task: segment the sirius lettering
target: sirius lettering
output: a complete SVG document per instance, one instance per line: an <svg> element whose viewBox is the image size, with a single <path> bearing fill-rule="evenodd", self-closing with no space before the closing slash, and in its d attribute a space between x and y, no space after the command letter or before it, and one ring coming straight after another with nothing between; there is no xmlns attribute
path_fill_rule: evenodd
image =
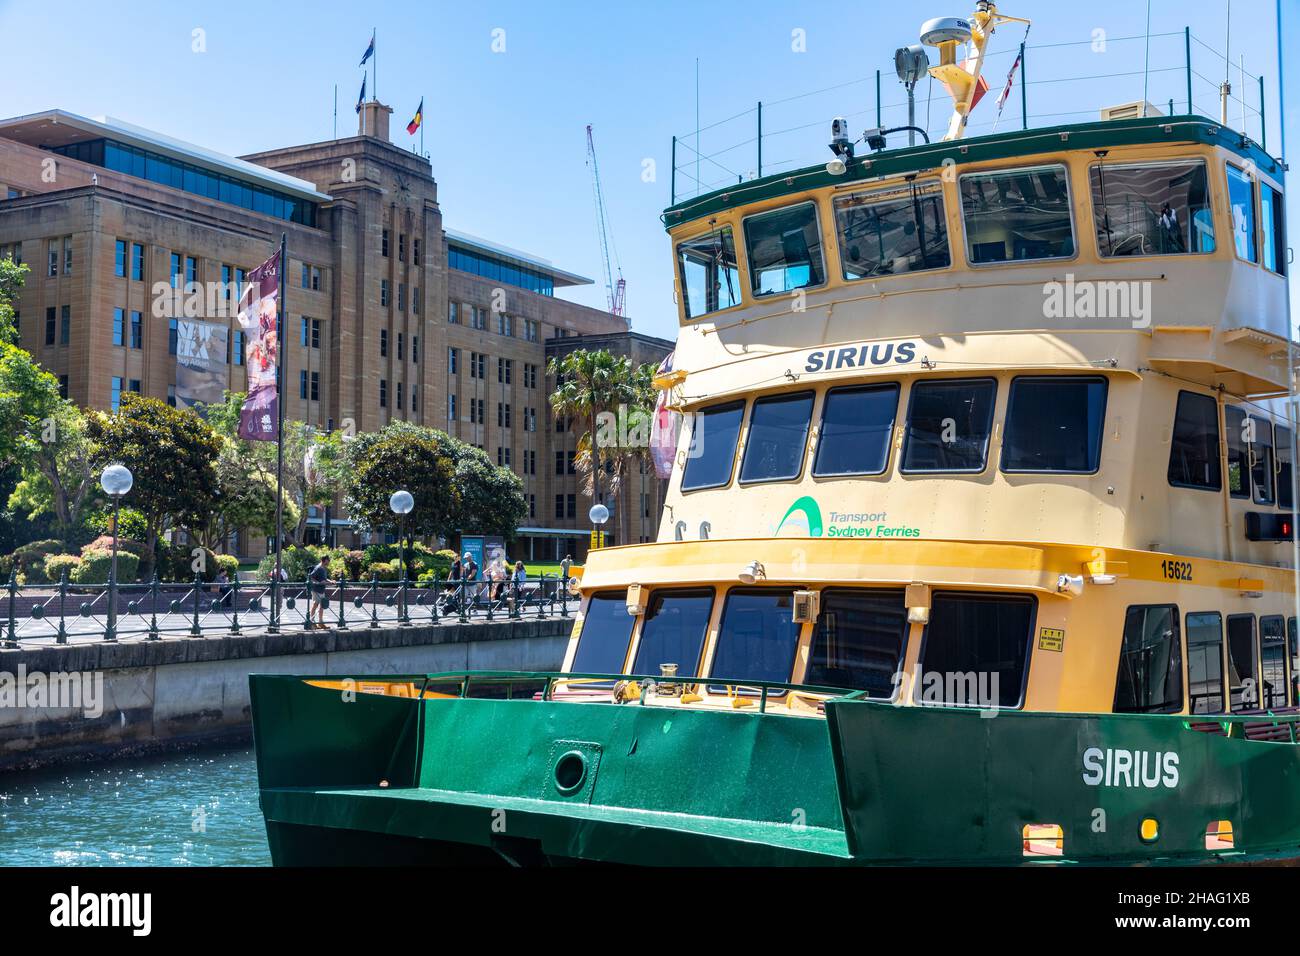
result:
<svg viewBox="0 0 1300 956"><path fill-rule="evenodd" d="M1179 755L1174 752L1150 752L1108 748L1104 750L1095 747L1086 749L1082 757L1084 783L1090 786L1123 787L1135 788L1140 787L1151 789L1158 787L1176 788L1179 781Z"/></svg>
<svg viewBox="0 0 1300 956"><path fill-rule="evenodd" d="M902 342L896 346L892 343L879 343L813 351L807 358L804 372L830 371L847 368L861 368L891 364L906 364L914 361L917 342Z"/></svg>

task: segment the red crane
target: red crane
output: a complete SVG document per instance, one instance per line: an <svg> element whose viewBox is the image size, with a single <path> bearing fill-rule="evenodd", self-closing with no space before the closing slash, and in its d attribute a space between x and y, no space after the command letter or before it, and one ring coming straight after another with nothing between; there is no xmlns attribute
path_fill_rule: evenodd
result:
<svg viewBox="0 0 1300 956"><path fill-rule="evenodd" d="M626 319L626 283L623 277L615 245L613 255L613 265L611 265L611 245L608 235L608 218L599 176L593 134L591 125L586 125L587 143L587 162L592 172L594 197L597 213L608 307L608 311L613 315ZM617 280L613 277L617 272Z"/></svg>

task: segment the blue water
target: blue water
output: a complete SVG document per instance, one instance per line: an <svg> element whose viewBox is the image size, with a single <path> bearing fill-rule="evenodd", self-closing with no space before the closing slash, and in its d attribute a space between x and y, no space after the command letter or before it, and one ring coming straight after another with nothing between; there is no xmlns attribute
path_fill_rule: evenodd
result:
<svg viewBox="0 0 1300 956"><path fill-rule="evenodd" d="M209 866L271 864L259 805L252 747L230 749L204 750L160 757L146 757L0 775L0 865L58 866L67 865Z"/></svg>

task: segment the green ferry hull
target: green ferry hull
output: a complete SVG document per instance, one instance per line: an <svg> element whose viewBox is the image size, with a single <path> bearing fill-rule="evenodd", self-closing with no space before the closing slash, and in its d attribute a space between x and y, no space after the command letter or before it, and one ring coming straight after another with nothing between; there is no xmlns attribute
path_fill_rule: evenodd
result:
<svg viewBox="0 0 1300 956"><path fill-rule="evenodd" d="M858 865L1003 865L1064 861L1104 865L1281 861L1300 856L1300 756L1288 718L1276 717L1287 741L1246 740L1235 717L1224 735L1199 732L1178 716L1044 714L894 706L857 699L829 700L825 720L760 712L758 706L724 710L568 701L464 698L419 700L370 694L345 695L298 677L252 675L252 704L261 801L275 865L510 864L608 863L699 866ZM1025 857L1025 825L1061 827L1063 855ZM1231 848L1207 849L1206 832L1228 821L1234 837ZM1143 820L1155 820L1156 839L1143 839Z"/></svg>

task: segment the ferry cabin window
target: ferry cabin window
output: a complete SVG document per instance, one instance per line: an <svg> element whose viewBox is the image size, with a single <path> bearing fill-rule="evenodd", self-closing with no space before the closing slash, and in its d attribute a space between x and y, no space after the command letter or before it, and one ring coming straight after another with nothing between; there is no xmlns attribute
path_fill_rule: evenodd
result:
<svg viewBox="0 0 1300 956"><path fill-rule="evenodd" d="M894 695L909 630L904 590L826 589L821 592L820 611L814 632L803 682L810 685L860 690L872 698L891 699Z"/></svg>
<svg viewBox="0 0 1300 956"><path fill-rule="evenodd" d="M969 260L975 264L1019 260L1038 260L1073 257L1075 252L1066 169L1060 165L972 174L961 177L960 184Z"/></svg>
<svg viewBox="0 0 1300 956"><path fill-rule="evenodd" d="M1286 669L1286 640L1283 616L1262 616L1259 621L1261 645L1261 692L1262 706L1268 710L1287 706L1288 700Z"/></svg>
<svg viewBox="0 0 1300 956"><path fill-rule="evenodd" d="M1214 397L1181 390L1178 397L1168 472L1168 482L1174 486L1221 491L1221 466L1219 450L1219 424L1217 403Z"/></svg>
<svg viewBox="0 0 1300 956"><path fill-rule="evenodd" d="M715 311L732 307L740 303L742 293L733 236L730 226L711 233L681 242L677 246L679 270L686 317L696 317Z"/></svg>
<svg viewBox="0 0 1300 956"><path fill-rule="evenodd" d="M882 474L886 469L898 404L899 386L896 382L882 385L842 387L829 390L824 400L813 470L814 477Z"/></svg>
<svg viewBox="0 0 1300 956"><path fill-rule="evenodd" d="M813 391L774 396L756 400L753 405L741 468L740 482L748 482L795 479L801 471L814 397Z"/></svg>
<svg viewBox="0 0 1300 956"><path fill-rule="evenodd" d="M1105 257L1209 253L1215 251L1215 244L1206 167L1203 162L1124 165L1096 164L1089 170L1099 253Z"/></svg>
<svg viewBox="0 0 1300 956"><path fill-rule="evenodd" d="M1284 214L1284 206L1282 193L1262 181L1260 185L1261 201L1261 232L1263 259L1263 265L1268 269L1280 275L1286 275L1287 249L1285 243Z"/></svg>
<svg viewBox="0 0 1300 956"><path fill-rule="evenodd" d="M1290 428L1275 424L1274 429L1276 446L1274 452L1277 460L1276 481L1276 493L1277 503L1280 508L1289 509L1293 508L1292 482L1292 471L1294 466L1295 452L1294 436Z"/></svg>
<svg viewBox="0 0 1300 956"><path fill-rule="evenodd" d="M1291 664L1291 676L1293 700L1300 704L1300 643L1297 626L1297 617L1287 617L1287 630L1289 651Z"/></svg>
<svg viewBox="0 0 1300 956"><path fill-rule="evenodd" d="M1103 378L1051 377L1019 377L1012 380L1006 419L1001 468L1005 472L1093 473L1098 471L1107 394L1107 381Z"/></svg>
<svg viewBox="0 0 1300 956"><path fill-rule="evenodd" d="M1258 247L1256 235L1256 227L1253 180L1247 173L1232 164L1227 164L1227 176L1235 249L1238 257L1253 263L1258 261Z"/></svg>
<svg viewBox="0 0 1300 956"><path fill-rule="evenodd" d="M1260 504L1274 504L1274 469L1272 425L1269 420L1256 416L1249 416L1247 420L1247 430L1246 435L1250 461L1251 486L1254 502Z"/></svg>
<svg viewBox="0 0 1300 956"><path fill-rule="evenodd" d="M926 472L979 472L984 470L992 422L996 385L993 379L919 382L912 387L901 471L905 473Z"/></svg>
<svg viewBox="0 0 1300 956"><path fill-rule="evenodd" d="M595 593L590 599L585 613L577 647L570 671L576 673L616 674L623 673L633 628L637 618L627 612L625 591Z"/></svg>
<svg viewBox="0 0 1300 956"><path fill-rule="evenodd" d="M1223 636L1221 615L1216 612L1196 612L1186 615L1189 692L1189 712L1195 714L1218 714L1224 712Z"/></svg>
<svg viewBox="0 0 1300 956"><path fill-rule="evenodd" d="M733 589L726 595L714 656L710 670L710 678L733 682L747 680L784 682L790 680L801 626L792 620L792 592L767 589Z"/></svg>
<svg viewBox="0 0 1300 956"><path fill-rule="evenodd" d="M932 181L837 198L834 206L843 278L850 281L948 267L951 263L941 185Z"/></svg>
<svg viewBox="0 0 1300 956"><path fill-rule="evenodd" d="M690 490L723 486L730 482L744 409L744 401L737 401L707 408L696 414L682 481L682 490Z"/></svg>
<svg viewBox="0 0 1300 956"><path fill-rule="evenodd" d="M1225 406L1225 426L1227 442L1227 462L1229 490L1231 497L1250 498L1250 469L1247 440L1248 434L1248 424L1246 415L1241 409L1234 406Z"/></svg>
<svg viewBox="0 0 1300 956"><path fill-rule="evenodd" d="M657 676L661 673L661 664L676 663L678 676L691 677L698 675L701 654L713 603L713 589L690 589L686 590L658 590L652 593L643 618L639 643L631 674Z"/></svg>
<svg viewBox="0 0 1300 956"><path fill-rule="evenodd" d="M816 205L812 201L746 218L743 223L752 294L756 297L770 295L823 284L825 277Z"/></svg>
<svg viewBox="0 0 1300 956"><path fill-rule="evenodd" d="M1172 605L1132 606L1127 611L1121 647L1113 709L1113 713L1171 713L1181 711L1183 703L1181 645L1177 607Z"/></svg>
<svg viewBox="0 0 1300 956"><path fill-rule="evenodd" d="M1019 707L1023 699L1035 605L1033 597L949 593L934 595L920 655L920 675L915 692L918 702L974 707Z"/></svg>
<svg viewBox="0 0 1300 956"><path fill-rule="evenodd" d="M1256 676L1255 619L1253 615L1235 615L1228 618L1227 625L1228 647L1228 676L1231 711L1237 711L1258 709L1260 696Z"/></svg>

